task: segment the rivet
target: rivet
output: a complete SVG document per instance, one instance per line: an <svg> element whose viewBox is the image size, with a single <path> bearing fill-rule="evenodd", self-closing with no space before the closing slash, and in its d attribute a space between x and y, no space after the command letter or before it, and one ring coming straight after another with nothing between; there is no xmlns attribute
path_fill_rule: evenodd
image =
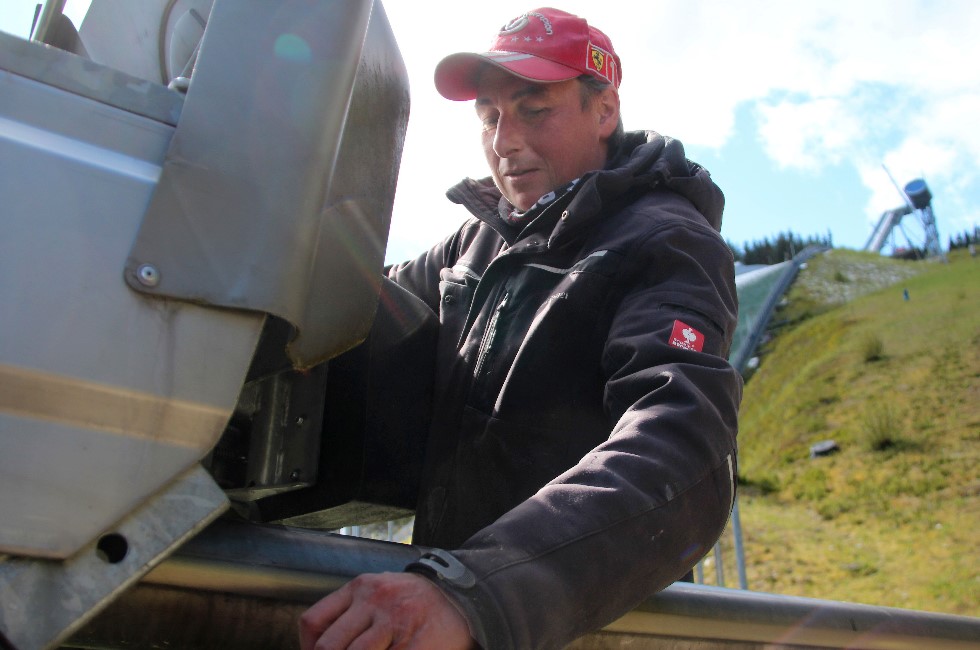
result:
<svg viewBox="0 0 980 650"><path fill-rule="evenodd" d="M189 89L190 82L190 78L179 76L174 78L168 83L167 87L180 93L186 95Z"/></svg>
<svg viewBox="0 0 980 650"><path fill-rule="evenodd" d="M566 209L561 215L561 219L566 219L570 216L568 211Z"/></svg>
<svg viewBox="0 0 980 650"><path fill-rule="evenodd" d="M148 264L144 264L138 267L136 274L138 281L143 285L149 287L154 287L158 285L160 280L160 275L158 270L152 265Z"/></svg>

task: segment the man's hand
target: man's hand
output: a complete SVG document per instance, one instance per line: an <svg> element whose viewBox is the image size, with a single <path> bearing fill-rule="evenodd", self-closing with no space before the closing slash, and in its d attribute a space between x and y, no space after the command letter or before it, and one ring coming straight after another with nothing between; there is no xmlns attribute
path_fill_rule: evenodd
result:
<svg viewBox="0 0 980 650"><path fill-rule="evenodd" d="M425 578L409 573L385 573L359 575L340 589L319 601L301 616L299 626L301 650L380 650L391 648L402 650L466 650L475 646L466 621L457 609L437 587Z"/></svg>

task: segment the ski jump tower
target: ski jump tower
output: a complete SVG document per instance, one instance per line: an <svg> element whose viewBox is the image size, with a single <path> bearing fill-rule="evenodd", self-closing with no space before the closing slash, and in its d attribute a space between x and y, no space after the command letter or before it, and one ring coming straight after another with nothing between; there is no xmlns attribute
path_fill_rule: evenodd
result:
<svg viewBox="0 0 980 650"><path fill-rule="evenodd" d="M912 248L916 247L902 227L902 220L909 215L915 215L924 235L924 242L920 245L925 257L944 257L931 204L932 195L923 179L915 179L906 184L902 193L906 205L885 211L882 215L864 247L868 251L879 252L896 230L901 231Z"/></svg>

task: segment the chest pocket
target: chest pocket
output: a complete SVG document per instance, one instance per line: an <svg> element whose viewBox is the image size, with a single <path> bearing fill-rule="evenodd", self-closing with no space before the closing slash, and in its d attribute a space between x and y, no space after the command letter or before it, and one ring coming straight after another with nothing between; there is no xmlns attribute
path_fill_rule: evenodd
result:
<svg viewBox="0 0 980 650"><path fill-rule="evenodd" d="M600 251L567 268L535 263L525 264L513 278L494 316L487 317L484 338L493 335L494 339L481 347L480 361L469 403L485 413L500 417L531 418L546 426L551 426L552 415L572 412L566 405L569 400L598 399L602 391L594 384L599 375L598 364L608 329L609 305L616 297L610 282L620 260L619 254Z"/></svg>
<svg viewBox="0 0 980 650"><path fill-rule="evenodd" d="M556 301L569 300L579 309L587 311L596 311L607 301L610 281L616 273L621 262L621 255L610 251L600 250L589 255L567 269L533 263L527 264L525 270L528 280L524 283L530 287L544 288L546 294L539 295L530 302L540 305L538 311L548 308Z"/></svg>
<svg viewBox="0 0 980 650"><path fill-rule="evenodd" d="M439 314L440 324L444 334L450 334L449 339L454 335L458 337L467 315L472 298L481 277L475 272L462 264L458 264L452 268L445 268L440 271L439 294Z"/></svg>

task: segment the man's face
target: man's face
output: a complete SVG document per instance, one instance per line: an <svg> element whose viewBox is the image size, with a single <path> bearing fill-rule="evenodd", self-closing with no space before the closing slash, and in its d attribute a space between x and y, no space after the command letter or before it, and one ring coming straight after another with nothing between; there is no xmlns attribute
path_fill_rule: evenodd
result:
<svg viewBox="0 0 980 650"><path fill-rule="evenodd" d="M603 168L606 157L606 142L615 129L618 119L618 95L610 88L583 109L579 82L574 80L552 83L535 83L524 80L494 68L488 68L480 79L475 109L483 125L482 140L485 153L495 183L503 195L519 210L527 210L543 195L590 171Z"/></svg>

